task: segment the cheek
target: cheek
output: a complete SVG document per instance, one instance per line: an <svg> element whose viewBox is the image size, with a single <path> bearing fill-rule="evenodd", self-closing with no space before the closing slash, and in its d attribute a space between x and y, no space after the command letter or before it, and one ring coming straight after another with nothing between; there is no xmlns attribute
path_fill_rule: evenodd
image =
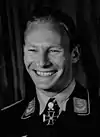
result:
<svg viewBox="0 0 100 137"><path fill-rule="evenodd" d="M57 66L56 67L60 69L64 67L65 57L63 56L59 57L53 57L52 60L53 65Z"/></svg>
<svg viewBox="0 0 100 137"><path fill-rule="evenodd" d="M26 65L30 63L31 61L31 59L29 55L28 54L24 54L24 62Z"/></svg>
<svg viewBox="0 0 100 137"><path fill-rule="evenodd" d="M33 58L33 55L26 53L24 55L24 61L28 63L30 63L36 60L36 59L35 55Z"/></svg>
<svg viewBox="0 0 100 137"><path fill-rule="evenodd" d="M33 60L32 57L27 54L24 54L24 63L27 69L29 69L30 64L34 61Z"/></svg>
<svg viewBox="0 0 100 137"><path fill-rule="evenodd" d="M24 54L24 61L26 68L31 70L32 69L37 69L37 64L36 66L38 58L38 57L32 55L26 54Z"/></svg>

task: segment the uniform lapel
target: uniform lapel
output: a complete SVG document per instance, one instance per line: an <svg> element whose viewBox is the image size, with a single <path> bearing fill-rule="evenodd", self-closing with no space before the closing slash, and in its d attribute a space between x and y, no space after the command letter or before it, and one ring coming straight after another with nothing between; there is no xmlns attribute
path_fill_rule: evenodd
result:
<svg viewBox="0 0 100 137"><path fill-rule="evenodd" d="M32 100L28 101L27 100L27 104L25 110L24 110L22 115L21 118L23 120L28 119L32 117L34 117L34 116L39 114L39 104L36 94L35 94Z"/></svg>
<svg viewBox="0 0 100 137"><path fill-rule="evenodd" d="M58 128L58 124L59 125L61 129L63 127L67 128L65 127L70 128L80 128L81 124L84 123L84 119L86 120L90 113L90 107L88 94L86 89L79 84L78 83L76 80L76 85L74 89L74 90L70 96L68 101L66 105L66 111L61 113L61 114L56 124Z"/></svg>

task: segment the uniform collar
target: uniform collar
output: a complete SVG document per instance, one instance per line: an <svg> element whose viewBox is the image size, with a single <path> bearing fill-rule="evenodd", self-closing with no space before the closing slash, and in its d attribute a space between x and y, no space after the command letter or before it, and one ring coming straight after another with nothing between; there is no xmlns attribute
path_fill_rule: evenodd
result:
<svg viewBox="0 0 100 137"><path fill-rule="evenodd" d="M56 100L60 108L60 109L65 110L65 102L66 102L73 91L76 83L75 84L75 79L73 79L69 86L63 91L60 93L59 93L55 96L54 97ZM40 91L36 89L37 97L39 101L40 107L40 113L39 114L41 115L45 108L47 103L50 98L51 97L46 96L43 92L38 92Z"/></svg>

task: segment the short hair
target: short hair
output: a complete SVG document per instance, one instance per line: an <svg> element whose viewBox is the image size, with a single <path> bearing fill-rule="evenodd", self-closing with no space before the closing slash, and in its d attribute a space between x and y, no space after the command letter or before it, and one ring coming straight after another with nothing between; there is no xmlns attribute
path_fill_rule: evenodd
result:
<svg viewBox="0 0 100 137"><path fill-rule="evenodd" d="M62 11L58 9L56 10L50 7L46 6L42 7L36 7L36 9L32 11L26 20L25 28L24 37L28 34L27 33L31 27L32 25L32 23L39 22L43 22L47 21L51 23L56 24L56 22L59 26L63 26L65 31L66 31L70 41L70 50L71 52L73 48L76 47L76 27L74 23L72 18Z"/></svg>

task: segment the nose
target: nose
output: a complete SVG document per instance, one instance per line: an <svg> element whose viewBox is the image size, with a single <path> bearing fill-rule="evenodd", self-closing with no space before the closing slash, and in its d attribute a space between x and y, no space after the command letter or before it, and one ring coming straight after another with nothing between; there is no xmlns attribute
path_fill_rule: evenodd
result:
<svg viewBox="0 0 100 137"><path fill-rule="evenodd" d="M39 56L39 61L38 59L37 65L42 68L47 68L51 66L52 64L50 61L49 57L48 59L48 54L46 53L41 53Z"/></svg>

